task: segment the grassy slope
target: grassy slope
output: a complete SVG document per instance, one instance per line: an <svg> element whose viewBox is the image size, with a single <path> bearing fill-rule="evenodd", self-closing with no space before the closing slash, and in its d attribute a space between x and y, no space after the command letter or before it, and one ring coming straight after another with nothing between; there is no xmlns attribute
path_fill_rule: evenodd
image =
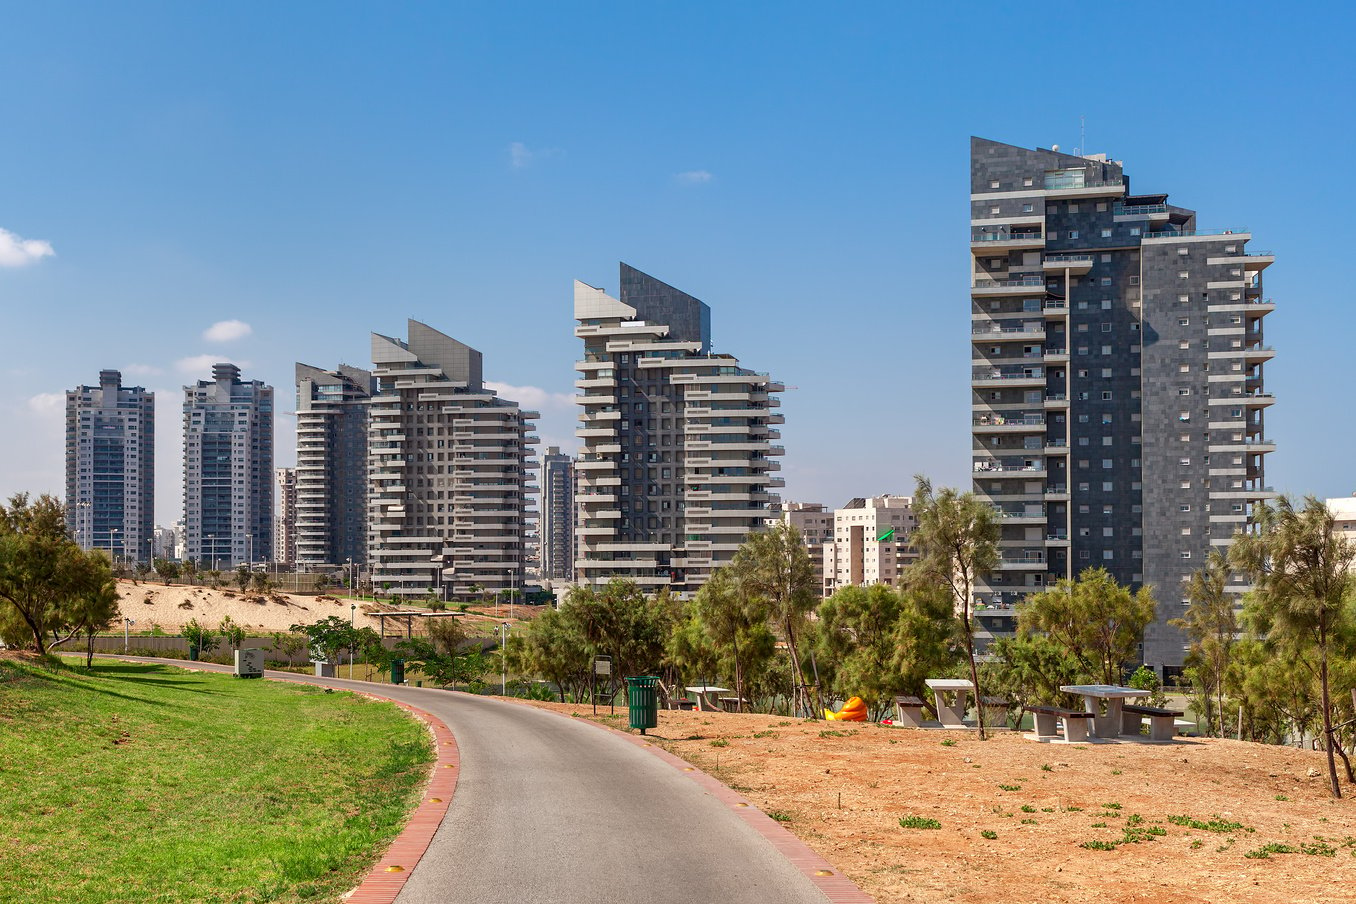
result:
<svg viewBox="0 0 1356 904"><path fill-rule="evenodd" d="M175 902L332 901L349 888L398 830L416 798L433 751L425 729L393 706L352 695L269 681L249 681L155 665L97 661L93 669L48 670L0 660L0 902Z"/></svg>

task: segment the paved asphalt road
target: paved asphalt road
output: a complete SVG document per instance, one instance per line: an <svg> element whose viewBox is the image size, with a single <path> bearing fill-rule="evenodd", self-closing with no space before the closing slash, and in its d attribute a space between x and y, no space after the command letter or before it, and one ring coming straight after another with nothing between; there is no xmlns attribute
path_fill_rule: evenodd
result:
<svg viewBox="0 0 1356 904"><path fill-rule="evenodd" d="M396 904L667 904L824 904L827 898L764 839L691 779L646 751L596 727L532 708L467 694L330 679L307 679L323 685L378 692L415 705L446 721L459 746L461 769L452 804L427 853L411 874Z"/></svg>

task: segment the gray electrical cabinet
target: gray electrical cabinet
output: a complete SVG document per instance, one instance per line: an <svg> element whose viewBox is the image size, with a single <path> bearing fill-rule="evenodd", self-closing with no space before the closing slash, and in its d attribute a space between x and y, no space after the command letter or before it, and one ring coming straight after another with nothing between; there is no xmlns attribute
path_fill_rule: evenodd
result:
<svg viewBox="0 0 1356 904"><path fill-rule="evenodd" d="M262 678L264 670L264 650L257 648L236 650L234 654L234 676L244 678Z"/></svg>

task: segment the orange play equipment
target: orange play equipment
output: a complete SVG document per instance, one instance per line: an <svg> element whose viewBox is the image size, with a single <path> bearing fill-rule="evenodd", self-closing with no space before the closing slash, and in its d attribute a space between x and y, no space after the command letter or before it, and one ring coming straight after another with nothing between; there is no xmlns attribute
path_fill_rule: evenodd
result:
<svg viewBox="0 0 1356 904"><path fill-rule="evenodd" d="M823 710L827 721L867 721L867 708L865 703L860 697L852 696L836 713L828 709Z"/></svg>

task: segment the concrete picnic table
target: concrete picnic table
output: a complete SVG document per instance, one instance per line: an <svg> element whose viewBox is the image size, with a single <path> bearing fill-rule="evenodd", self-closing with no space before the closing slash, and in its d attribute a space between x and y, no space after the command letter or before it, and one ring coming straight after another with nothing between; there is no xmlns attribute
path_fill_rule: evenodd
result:
<svg viewBox="0 0 1356 904"><path fill-rule="evenodd" d="M1122 728L1122 707L1125 699L1147 696L1149 692L1141 689L1111 685L1071 685L1061 686L1060 691L1081 695L1084 700L1084 711L1094 714L1093 734L1098 738L1113 739L1120 735Z"/></svg>
<svg viewBox="0 0 1356 904"><path fill-rule="evenodd" d="M712 697L707 694L731 694L733 689L703 685L701 686L686 686L685 690L695 695L698 711L725 711L718 701L718 697Z"/></svg>
<svg viewBox="0 0 1356 904"><path fill-rule="evenodd" d="M939 721L947 728L966 728L963 720L968 704L968 698L975 688L969 679L926 679L925 684L933 691L936 710ZM951 703L946 702L949 695L953 699Z"/></svg>

